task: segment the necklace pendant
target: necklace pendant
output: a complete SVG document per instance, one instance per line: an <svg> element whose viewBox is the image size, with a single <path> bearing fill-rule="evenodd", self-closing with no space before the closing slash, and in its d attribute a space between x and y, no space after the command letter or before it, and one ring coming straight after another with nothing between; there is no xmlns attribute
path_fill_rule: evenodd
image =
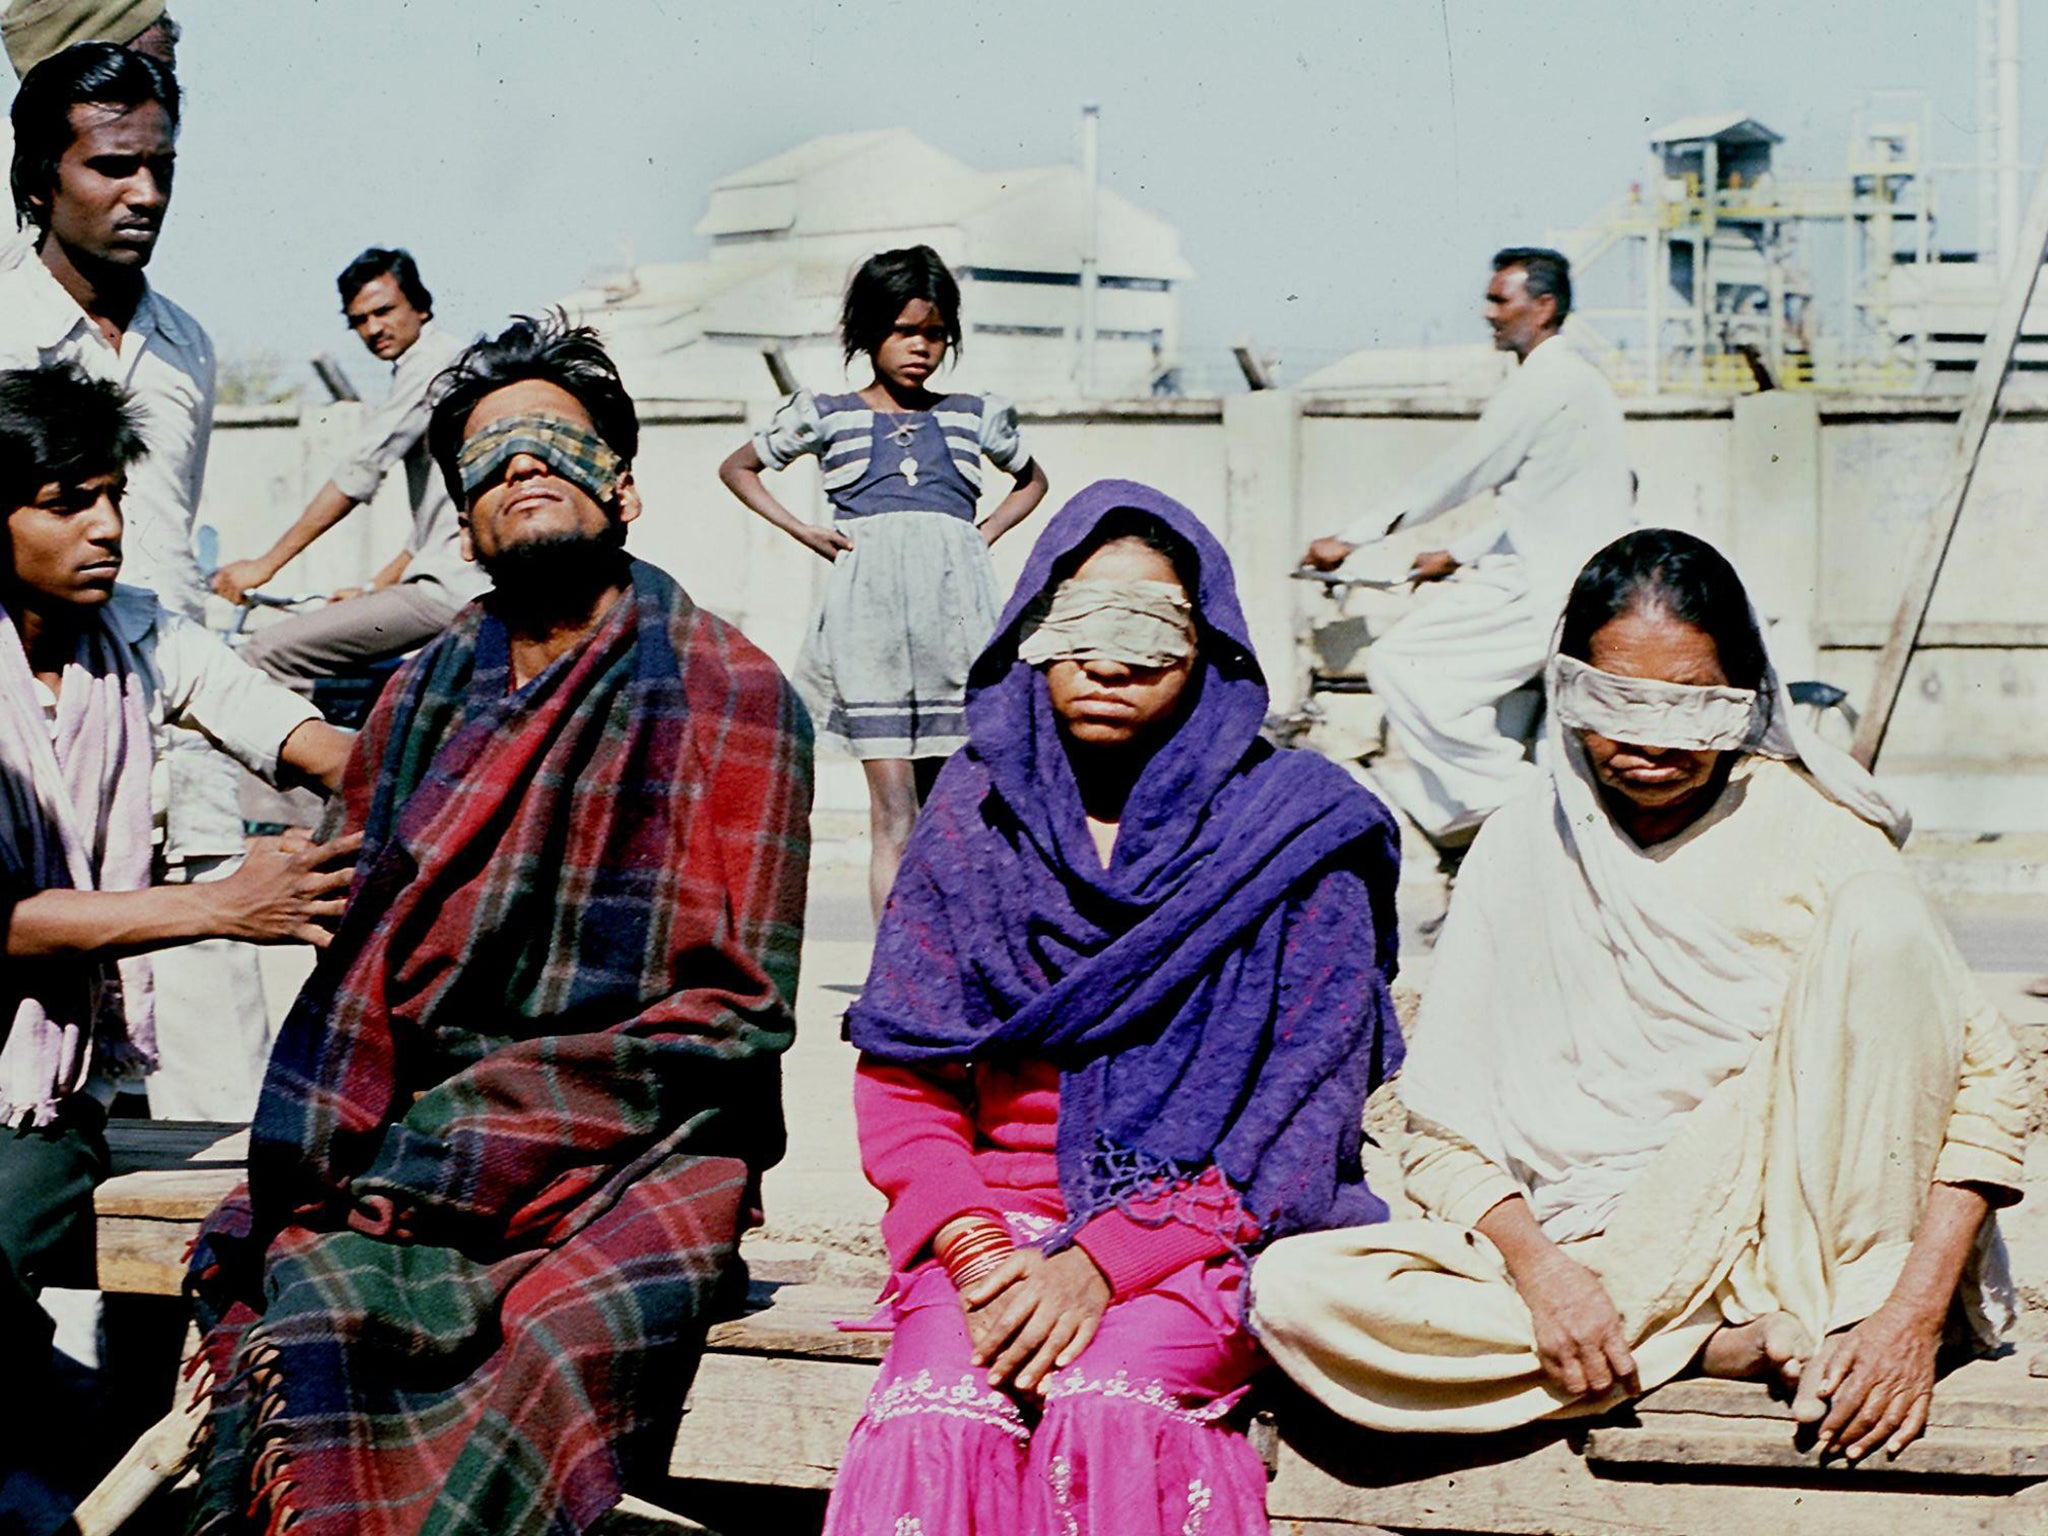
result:
<svg viewBox="0 0 2048 1536"><path fill-rule="evenodd" d="M899 465L899 472L904 478L909 486L914 487L918 484L918 462L913 456L905 455Z"/></svg>

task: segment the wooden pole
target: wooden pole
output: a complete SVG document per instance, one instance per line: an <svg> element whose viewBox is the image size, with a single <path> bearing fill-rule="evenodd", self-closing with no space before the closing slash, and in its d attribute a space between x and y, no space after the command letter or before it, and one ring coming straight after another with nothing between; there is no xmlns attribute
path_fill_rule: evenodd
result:
<svg viewBox="0 0 2048 1536"><path fill-rule="evenodd" d="M180 1383L177 1403L165 1417L146 1430L74 1511L67 1529L71 1536L111 1536L162 1487L176 1480L192 1461L208 1409L204 1391L205 1371L197 1371ZM201 1342L195 1326L188 1328L185 1365L188 1370Z"/></svg>
<svg viewBox="0 0 2048 1536"><path fill-rule="evenodd" d="M1853 742L1852 753L1866 768L1873 765L1882 746L1944 562L1977 467L1983 443L2048 246L2048 153L2044 153L2028 206L2027 216L2001 287L1999 301L1978 360L1960 420L1957 458L1908 571L1906 584L1880 659L1877 678Z"/></svg>
<svg viewBox="0 0 2048 1536"><path fill-rule="evenodd" d="M1277 388L1270 366L1252 341L1248 338L1237 343L1232 349L1236 361L1245 379L1248 388L1254 392Z"/></svg>

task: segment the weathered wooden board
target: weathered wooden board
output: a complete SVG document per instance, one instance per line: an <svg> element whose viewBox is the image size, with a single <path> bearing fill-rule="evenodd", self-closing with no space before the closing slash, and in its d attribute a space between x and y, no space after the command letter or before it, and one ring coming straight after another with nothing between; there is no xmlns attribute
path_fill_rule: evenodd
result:
<svg viewBox="0 0 2048 1536"><path fill-rule="evenodd" d="M704 1357L687 1401L668 1467L674 1478L785 1488L829 1489L852 1430L878 1371L875 1365L850 1361L821 1361L711 1352Z"/></svg>
<svg viewBox="0 0 2048 1536"><path fill-rule="evenodd" d="M109 1122L106 1133L114 1176L140 1171L202 1166L240 1168L247 1160L247 1127L242 1125L203 1121L150 1120L118 1118Z"/></svg>
<svg viewBox="0 0 2048 1536"><path fill-rule="evenodd" d="M716 1351L755 1355L793 1356L820 1360L879 1361L886 1352L889 1336L886 1332L841 1329L839 1322L861 1322L877 1311L874 1293L857 1288L811 1284L781 1285L771 1282L756 1282L750 1292L748 1313L742 1317L713 1325L707 1337L707 1347Z"/></svg>
<svg viewBox="0 0 2048 1536"><path fill-rule="evenodd" d="M187 1252L201 1222L242 1179L247 1147L246 1128L207 1122L116 1120L109 1123L107 1136L113 1173L95 1192L98 1289L108 1292L176 1295L182 1283Z"/></svg>
<svg viewBox="0 0 2048 1536"><path fill-rule="evenodd" d="M1928 1418L1931 1428L2032 1431L2036 1440L2048 1444L2048 1387L2028 1374L2024 1357L2016 1352L2000 1358L1972 1360L1940 1378ZM1633 1412L1647 1426L1659 1415L1706 1415L1755 1422L1759 1430L1772 1423L1789 1433L1792 1422L1790 1402L1772 1395L1763 1384L1696 1378L1674 1381L1635 1403Z"/></svg>
<svg viewBox="0 0 2048 1536"><path fill-rule="evenodd" d="M1877 1452L1857 1466L1838 1454L1826 1458L1788 1433L1762 1436L1744 1421L1708 1415L1660 1413L1646 1416L1640 1426L1595 1428L1586 1435L1583 1455L1596 1469L1617 1466L1664 1467L1693 1471L1708 1468L1772 1471L1810 1468L1822 1474L1865 1481L1907 1477L2024 1479L2048 1477L2048 1440L2031 1436L2020 1440L2009 1430L1970 1430L1936 1426L1895 1458Z"/></svg>

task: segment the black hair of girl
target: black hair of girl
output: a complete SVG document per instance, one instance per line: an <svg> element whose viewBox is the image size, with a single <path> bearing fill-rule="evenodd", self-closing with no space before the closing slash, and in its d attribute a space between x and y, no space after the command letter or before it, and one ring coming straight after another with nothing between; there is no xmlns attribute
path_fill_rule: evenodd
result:
<svg viewBox="0 0 2048 1536"><path fill-rule="evenodd" d="M1567 602L1559 644L1560 653L1589 662L1592 636L1611 620L1631 611L1661 611L1704 632L1714 641L1721 666L1732 687L1761 691L1768 668L1768 656L1740 578L1723 555L1704 540L1676 529L1653 528L1634 530L1599 550L1579 573ZM1772 702L1766 695L1762 705L1767 712Z"/></svg>
<svg viewBox="0 0 2048 1536"><path fill-rule="evenodd" d="M840 328L844 361L851 363L858 355L872 355L889 335L905 307L914 300L924 300L938 311L950 352L961 351L960 294L955 278L938 254L926 244L878 253L863 263L849 282L842 305Z"/></svg>

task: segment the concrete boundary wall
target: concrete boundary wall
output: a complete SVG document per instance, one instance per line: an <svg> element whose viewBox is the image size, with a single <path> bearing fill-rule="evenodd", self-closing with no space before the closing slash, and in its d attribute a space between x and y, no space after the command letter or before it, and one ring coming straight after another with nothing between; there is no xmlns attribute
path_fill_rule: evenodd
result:
<svg viewBox="0 0 2048 1536"><path fill-rule="evenodd" d="M1865 691L1916 540L1954 454L1957 406L1941 401L1836 398L1779 392L1728 400L1631 402L1627 426L1643 521L1696 530L1727 548L1749 576L1788 668ZM1105 476L1148 481L1179 498L1212 524L1234 554L1245 608L1280 704L1297 696L1296 624L1315 596L1285 576L1308 538L1343 527L1457 437L1477 414L1477 403L1329 399L1276 390L1221 399L1025 402L1024 427L1054 486L1047 509L996 548L1000 579L1012 582L1046 513L1085 483ZM2048 797L2034 793L2031 776L2048 772L2048 398L2026 397L2002 412L1995 424L1881 764L1886 773L1942 784L1942 815L1988 826L2048 824ZM648 509L629 537L635 551L673 571L706 606L735 621L785 666L794 660L821 593L824 563L741 508L716 481L716 465L767 413L737 402L653 401L643 404L643 450L637 471ZM201 519L217 528L223 559L257 552L296 516L343 449L362 407L221 409ZM403 488L389 483L374 503L285 571L277 589L324 588L362 580L404 542ZM1487 515L1479 504L1388 544L1389 569ZM826 508L811 461L769 479L791 510L821 520ZM1009 489L1007 477L991 475L985 509ZM1989 801L1956 786L1957 777L1980 780Z"/></svg>

